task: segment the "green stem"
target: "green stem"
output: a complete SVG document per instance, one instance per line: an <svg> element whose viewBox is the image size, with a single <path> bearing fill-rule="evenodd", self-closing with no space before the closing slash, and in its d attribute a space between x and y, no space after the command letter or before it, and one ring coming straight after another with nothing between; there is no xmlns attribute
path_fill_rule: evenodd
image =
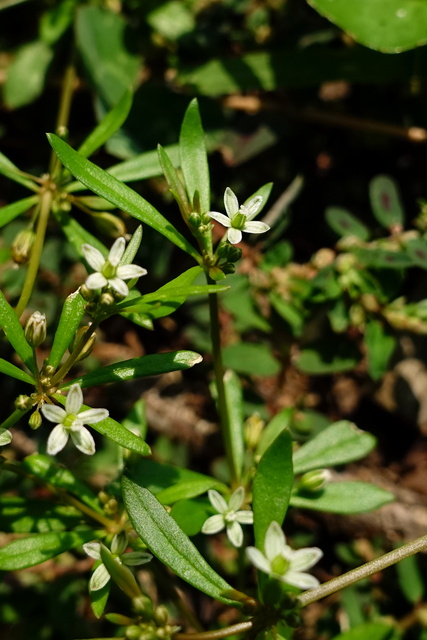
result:
<svg viewBox="0 0 427 640"><path fill-rule="evenodd" d="M252 621L246 621L221 629L212 631L191 633L178 633L173 636L175 640L217 640L231 636L235 634L243 633L251 630L253 625Z"/></svg>
<svg viewBox="0 0 427 640"><path fill-rule="evenodd" d="M67 128L68 124L74 88L76 76L75 67L73 61L74 55L73 53L72 60L67 66L64 76L62 86L61 96L56 125L56 132L62 137ZM50 158L49 169L49 173L53 180L57 179L61 166L59 159L54 151L52 150Z"/></svg>
<svg viewBox="0 0 427 640"><path fill-rule="evenodd" d="M30 409L26 409L22 410L20 409L16 409L13 413L9 415L9 417L0 424L0 428L7 429L8 429L18 422Z"/></svg>
<svg viewBox="0 0 427 640"><path fill-rule="evenodd" d="M51 380L51 386L53 387L59 384L64 378L68 372L77 360L88 341L92 335L96 330L99 326L100 320L94 320L80 339L70 355L61 367L56 373Z"/></svg>
<svg viewBox="0 0 427 640"><path fill-rule="evenodd" d="M427 535L424 535L405 545L363 565L325 583L298 596L298 600L301 606L305 606L357 582L378 572L414 554L427 548Z"/></svg>

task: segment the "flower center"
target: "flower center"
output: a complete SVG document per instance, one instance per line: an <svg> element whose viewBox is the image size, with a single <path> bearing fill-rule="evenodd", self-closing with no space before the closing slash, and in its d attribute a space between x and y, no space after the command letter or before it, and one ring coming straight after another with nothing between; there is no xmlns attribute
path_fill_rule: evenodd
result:
<svg viewBox="0 0 427 640"><path fill-rule="evenodd" d="M230 511L224 514L224 520L226 524L230 524L235 521L236 521L236 515L235 511L231 510Z"/></svg>
<svg viewBox="0 0 427 640"><path fill-rule="evenodd" d="M76 415L74 414L67 414L63 422L63 426L67 428L71 428L73 425L76 419Z"/></svg>
<svg viewBox="0 0 427 640"><path fill-rule="evenodd" d="M101 270L102 275L108 280L116 276L117 268L118 267L113 265L107 260L104 264Z"/></svg>
<svg viewBox="0 0 427 640"><path fill-rule="evenodd" d="M279 575L284 575L287 571L289 568L290 564L289 560L288 560L281 555L279 553L271 562L271 571Z"/></svg>
<svg viewBox="0 0 427 640"><path fill-rule="evenodd" d="M238 211L233 217L231 221L231 227L237 229L242 230L247 222L247 218L246 214L245 214L240 211Z"/></svg>

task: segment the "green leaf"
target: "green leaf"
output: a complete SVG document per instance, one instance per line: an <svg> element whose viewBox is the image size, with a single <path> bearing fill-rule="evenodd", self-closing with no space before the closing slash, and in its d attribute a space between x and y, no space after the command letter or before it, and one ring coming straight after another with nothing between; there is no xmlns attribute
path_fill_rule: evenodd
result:
<svg viewBox="0 0 427 640"><path fill-rule="evenodd" d="M55 217L65 235L74 248L78 255L82 258L84 258L81 248L84 243L89 244L99 250L105 258L107 257L109 252L102 242L85 229L66 211L59 210L54 212Z"/></svg>
<svg viewBox="0 0 427 640"><path fill-rule="evenodd" d="M132 91L128 88L112 110L107 113L103 119L79 147L78 152L85 157L89 157L98 149L120 128L127 118L132 105Z"/></svg>
<svg viewBox="0 0 427 640"><path fill-rule="evenodd" d="M427 23L427 8L424 3L417 0L355 0L350 4L345 0L335 0L331 2L327 0L308 0L309 4L332 22L350 34L357 41L366 46L383 52L396 53L417 47L427 43L427 37L425 27Z"/></svg>
<svg viewBox="0 0 427 640"><path fill-rule="evenodd" d="M395 227L402 227L404 224L404 213L400 197L398 186L395 180L386 175L378 175L371 180L369 187L370 197L372 209L375 216L379 223L389 230Z"/></svg>
<svg viewBox="0 0 427 640"><path fill-rule="evenodd" d="M27 211L38 202L38 196L30 196L0 208L0 228L4 226L21 214ZM0 170L1 173L1 167Z"/></svg>
<svg viewBox="0 0 427 640"><path fill-rule="evenodd" d="M303 445L293 454L294 473L300 474L310 470L340 465L362 458L372 451L376 443L375 437L369 433L359 430L353 422L342 420L332 424Z"/></svg>
<svg viewBox="0 0 427 640"><path fill-rule="evenodd" d="M0 326L3 330L8 340L16 352L27 366L29 370L35 373L36 369L33 352L25 337L24 331L15 312L9 304L1 291L0 292Z"/></svg>
<svg viewBox="0 0 427 640"><path fill-rule="evenodd" d="M37 565L66 551L80 546L85 543L98 537L94 530L88 529L87 530L63 532L51 532L43 533L16 540L1 548L0 551L0 570L9 571L18 570Z"/></svg>
<svg viewBox="0 0 427 640"><path fill-rule="evenodd" d="M3 532L26 533L44 533L50 531L59 531L71 529L80 524L82 520L82 516L81 512L71 506L59 505L55 502L42 499L31 499L14 496L3 496L0 505L0 530Z"/></svg>
<svg viewBox="0 0 427 640"><path fill-rule="evenodd" d="M33 191L38 191L39 187L31 180L26 177L22 176L19 168L14 165L5 155L0 152L0 174L1 174Z"/></svg>
<svg viewBox="0 0 427 640"><path fill-rule="evenodd" d="M98 619L102 617L107 603L110 591L111 585L111 581L110 581L100 589L95 591L89 591L89 595L91 603L91 607L94 614ZM107 639L99 639L100 640L107 640ZM114 640L112 639L108 639L109 640ZM122 639L125 640L125 638Z"/></svg>
<svg viewBox="0 0 427 640"><path fill-rule="evenodd" d="M122 162L107 169L107 172L123 182L130 182L160 176L163 172L159 160L158 151L154 150L139 155L126 161ZM169 159L174 167L178 167L180 163L179 150L179 145L171 145L163 148L163 152L167 153Z"/></svg>
<svg viewBox="0 0 427 640"><path fill-rule="evenodd" d="M0 358L0 372L6 375L14 378L26 383L33 385L35 384L35 380L28 374L17 367L11 363L5 360Z"/></svg>
<svg viewBox="0 0 427 640"><path fill-rule="evenodd" d="M179 500L174 504L170 512L171 517L176 521L178 525L184 532L187 536L194 536L200 532L204 523L212 514L211 505L207 500L203 501L191 499Z"/></svg>
<svg viewBox="0 0 427 640"><path fill-rule="evenodd" d="M393 626L380 622L368 622L357 626L338 635L339 636L334 636L333 640L367 640L369 637L369 640L396 640L395 635L395 629Z"/></svg>
<svg viewBox="0 0 427 640"><path fill-rule="evenodd" d="M142 241L143 231L142 225L139 225L133 234L130 240L127 245L124 253L120 262L120 265L127 265L132 263L140 247Z"/></svg>
<svg viewBox="0 0 427 640"><path fill-rule="evenodd" d="M89 426L119 445L143 456L149 455L151 451L147 443L127 429L120 423L109 417ZM66 399L67 398L58 393L53 396L59 403L65 406ZM87 410L91 407L82 404L82 410Z"/></svg>
<svg viewBox="0 0 427 640"><path fill-rule="evenodd" d="M143 198L130 188L79 154L57 136L53 134L48 134L48 139L61 161L75 177L98 195L103 197L142 222L147 224L155 229L184 251L188 253L197 260L199 256L194 248L158 211Z"/></svg>
<svg viewBox="0 0 427 640"><path fill-rule="evenodd" d="M270 445L261 458L257 467L253 483L253 502L255 545L264 552L265 534L272 521L276 521L281 525L285 517L289 502L293 483L292 452L292 439L288 429L284 429Z"/></svg>
<svg viewBox="0 0 427 640"><path fill-rule="evenodd" d="M236 371L243 374L263 376L268 376L277 374L280 370L281 366L278 360L272 355L271 350L268 346L260 343L248 343L240 342L225 347L223 351L223 359L225 367Z"/></svg>
<svg viewBox="0 0 427 640"><path fill-rule="evenodd" d="M197 192L200 204L200 214L210 211L210 187L209 172L205 136L201 120L197 99L193 99L187 109L184 118L181 129L179 144L180 148L181 166L183 172L187 193L191 204L194 210L199 210L196 206L195 197Z"/></svg>
<svg viewBox="0 0 427 640"><path fill-rule="evenodd" d="M248 204L250 200L251 200L257 196L262 196L262 201L256 215L256 219L261 216L259 215L266 205L272 189L273 187L273 182L269 182L262 186L248 198L246 200L243 204Z"/></svg>
<svg viewBox="0 0 427 640"><path fill-rule="evenodd" d="M224 386L226 407L228 418L228 435L231 460L228 461L232 467L232 476L239 482L242 476L245 459L245 448L243 426L243 396L242 387L238 376L232 370L227 370L223 376Z"/></svg>
<svg viewBox="0 0 427 640"><path fill-rule="evenodd" d="M64 303L59 322L55 334L52 346L48 359L48 364L56 368L59 364L74 335L78 328L85 311L85 307L86 303L78 291L76 291L68 296Z"/></svg>
<svg viewBox="0 0 427 640"><path fill-rule="evenodd" d="M54 52L45 42L39 40L37 41L23 45L19 50L15 58L9 67L7 77L3 89L4 100L8 107L14 109L28 104L40 96L43 89L48 68L53 58Z"/></svg>
<svg viewBox="0 0 427 640"><path fill-rule="evenodd" d="M330 482L325 485L323 489L312 494L304 493L296 493L291 496L290 504L294 507L347 515L365 512L379 508L393 501L395 497L391 493L377 486L366 482L348 481L342 482Z"/></svg>
<svg viewBox="0 0 427 640"><path fill-rule="evenodd" d="M136 379L142 377L158 375L173 371L184 370L189 368L200 362L202 358L199 354L191 351L179 351L175 352L163 353L149 355L135 358L125 361L105 366L101 368L67 382L59 387L62 390L69 389L72 385L77 383L83 388L114 382L119 382Z"/></svg>
<svg viewBox="0 0 427 640"><path fill-rule="evenodd" d="M292 421L293 409L289 408L285 408L273 417L263 430L260 437L256 451L257 456L262 456L281 432L290 427Z"/></svg>
<svg viewBox="0 0 427 640"><path fill-rule="evenodd" d="M409 256L412 260L415 265L424 269L427 269L427 243L426 239L422 238L412 238L406 245L406 251ZM1 209L0 214L1 216Z"/></svg>
<svg viewBox="0 0 427 640"><path fill-rule="evenodd" d="M295 362L296 367L305 373L313 375L322 375L346 371L354 368L360 360L360 355L354 344L347 339L335 335L333 339L329 339L325 337L321 340L312 343L301 350Z"/></svg>
<svg viewBox="0 0 427 640"><path fill-rule="evenodd" d="M67 30L71 26L74 16L76 4L74 0L63 0L45 12L41 16L39 25L40 39L49 45L55 44Z"/></svg>
<svg viewBox="0 0 427 640"><path fill-rule="evenodd" d="M170 190L177 202L183 215L187 217L192 212L192 207L189 202L185 188L167 153L160 144L158 147L158 153L160 165Z"/></svg>
<svg viewBox="0 0 427 640"><path fill-rule="evenodd" d="M402 251L392 251L380 248L367 249L363 248L357 248L354 252L360 262L361 262L366 266L377 268L396 269L407 268L413 266L413 261L408 254Z"/></svg>
<svg viewBox="0 0 427 640"><path fill-rule="evenodd" d="M111 577L114 581L126 594L130 599L137 598L142 595L139 587L134 576L128 567L118 562L108 548L106 548L101 542L100 551L101 559Z"/></svg>
<svg viewBox="0 0 427 640"><path fill-rule="evenodd" d="M340 237L354 236L364 241L368 241L370 234L369 229L359 220L348 211L339 207L330 207L326 209L325 214L326 220L329 225Z"/></svg>
<svg viewBox="0 0 427 640"><path fill-rule="evenodd" d="M37 453L34 453L24 459L22 464L26 471L35 476L44 482L58 489L71 493L77 497L84 503L89 506L98 513L104 513L94 492L83 482L77 478L67 469L59 464L51 457Z"/></svg>
<svg viewBox="0 0 427 640"><path fill-rule="evenodd" d="M395 566L398 578L399 586L407 601L413 605L415 605L422 601L425 592L423 575L420 568L417 556L413 555L398 562Z"/></svg>
<svg viewBox="0 0 427 640"><path fill-rule="evenodd" d="M137 484L146 488L163 504L172 504L177 501L192 498L205 493L210 489L214 488L221 491L227 490L227 487L214 478L186 469L148 459L139 462L132 466L131 471L132 476Z"/></svg>
<svg viewBox="0 0 427 640"><path fill-rule="evenodd" d="M131 521L137 533L153 554L181 578L208 595L225 603L238 606L235 602L227 598L223 594L232 588L209 566L199 552L156 498L146 489L141 487L128 477L124 475L122 483L124 502Z"/></svg>
<svg viewBox="0 0 427 640"><path fill-rule="evenodd" d="M367 323L365 331L364 342L367 352L367 357L368 371L373 380L380 380L387 370L390 359L396 347L397 343L396 339L382 322L378 320L371 320Z"/></svg>
<svg viewBox="0 0 427 640"><path fill-rule="evenodd" d="M192 12L185 4L178 0L171 0L151 10L147 15L147 23L162 36L172 41L176 41L187 33L193 31L196 26L196 22Z"/></svg>

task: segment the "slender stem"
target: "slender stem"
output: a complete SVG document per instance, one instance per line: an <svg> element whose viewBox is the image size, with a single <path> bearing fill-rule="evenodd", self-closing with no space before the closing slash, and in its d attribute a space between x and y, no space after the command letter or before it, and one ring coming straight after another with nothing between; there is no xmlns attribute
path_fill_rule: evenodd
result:
<svg viewBox="0 0 427 640"><path fill-rule="evenodd" d="M212 631L191 633L178 633L174 635L174 640L217 640L231 636L235 634L243 633L251 630L253 626L252 621L246 621L221 629Z"/></svg>
<svg viewBox="0 0 427 640"><path fill-rule="evenodd" d="M13 413L9 415L9 417L0 424L0 428L7 429L15 424L22 417L31 409L26 409L22 410L20 409L16 409Z"/></svg>
<svg viewBox="0 0 427 640"><path fill-rule="evenodd" d="M56 132L60 135L64 133L68 125L72 99L76 77L76 70L73 62L74 54L73 54L71 62L67 66L65 72L63 81L59 108L56 125ZM58 178L57 174L60 169L60 161L53 149L50 157L49 172L53 179Z"/></svg>
<svg viewBox="0 0 427 640"><path fill-rule="evenodd" d="M325 583L316 588L305 592L298 597L299 602L301 606L305 606L344 588L362 579L370 576L418 552L427 548L427 535L424 535L407 544L344 574Z"/></svg>
<svg viewBox="0 0 427 640"><path fill-rule="evenodd" d="M51 386L53 387L60 383L71 368L77 360L88 341L99 325L100 320L94 320L80 339L70 355L61 367L56 373L51 380Z"/></svg>

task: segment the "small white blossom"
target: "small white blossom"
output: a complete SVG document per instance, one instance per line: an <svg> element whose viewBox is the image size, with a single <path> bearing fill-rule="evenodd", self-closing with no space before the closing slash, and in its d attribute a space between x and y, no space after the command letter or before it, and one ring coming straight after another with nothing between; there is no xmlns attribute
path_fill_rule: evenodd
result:
<svg viewBox="0 0 427 640"><path fill-rule="evenodd" d="M148 552L141 551L124 553L127 546L127 538L125 534L116 534L113 538L111 545L111 552L115 557L116 562L123 565L134 566L144 564L150 561L153 556ZM89 584L90 591L96 591L102 589L109 581L111 577L105 565L101 562L95 570L92 575ZM84 543L83 548L87 555L96 560L101 561L101 544L97 542Z"/></svg>
<svg viewBox="0 0 427 640"><path fill-rule="evenodd" d="M228 186L224 195L224 204L227 215L214 211L208 212L208 215L224 226L228 228L227 237L231 244L238 244L242 239L242 232L255 233L257 234L267 232L270 228L267 224L260 221L252 221L259 210L263 201L263 198L260 194L250 199L248 203L240 206L237 197Z"/></svg>
<svg viewBox="0 0 427 640"><path fill-rule="evenodd" d="M209 500L218 513L208 518L203 525L202 532L206 534L214 534L225 528L228 537L231 543L236 547L241 547L243 540L243 532L241 524L253 524L253 512L250 510L239 510L244 501L245 496L244 487L239 487L231 496L228 503L216 490L208 490Z"/></svg>
<svg viewBox="0 0 427 640"><path fill-rule="evenodd" d="M90 409L81 411L83 403L83 396L81 388L78 384L73 384L70 389L65 404L65 409L56 405L46 404L42 406L41 410L45 418L52 422L57 422L49 437L47 444L47 452L51 455L55 455L64 448L70 435L73 442L78 449L85 454L90 455L95 454L95 445L94 440L89 430L85 428L84 424L93 424L101 421L108 417L109 413L107 409Z"/></svg>
<svg viewBox="0 0 427 640"><path fill-rule="evenodd" d="M312 575L305 573L306 570L311 568L324 555L320 548L315 547L303 548L295 551L287 545L285 536L280 526L277 522L273 521L270 525L266 533L264 546L265 550L265 555L255 547L247 547L246 552L248 557L252 563L258 569L268 574L272 577L290 585L304 590L313 588L319 585L319 581Z"/></svg>
<svg viewBox="0 0 427 640"><path fill-rule="evenodd" d="M6 429L2 428L0 428L0 446L4 446L10 443L12 439L12 435L10 431Z"/></svg>
<svg viewBox="0 0 427 640"><path fill-rule="evenodd" d="M88 244L82 244L82 251L87 262L96 272L88 276L85 283L89 289L100 289L108 285L123 297L127 296L129 292L128 285L123 281L128 279L138 278L147 274L147 270L137 265L130 264L120 265L125 249L125 239L122 236L115 241L110 250L108 258L106 260L99 250Z"/></svg>

